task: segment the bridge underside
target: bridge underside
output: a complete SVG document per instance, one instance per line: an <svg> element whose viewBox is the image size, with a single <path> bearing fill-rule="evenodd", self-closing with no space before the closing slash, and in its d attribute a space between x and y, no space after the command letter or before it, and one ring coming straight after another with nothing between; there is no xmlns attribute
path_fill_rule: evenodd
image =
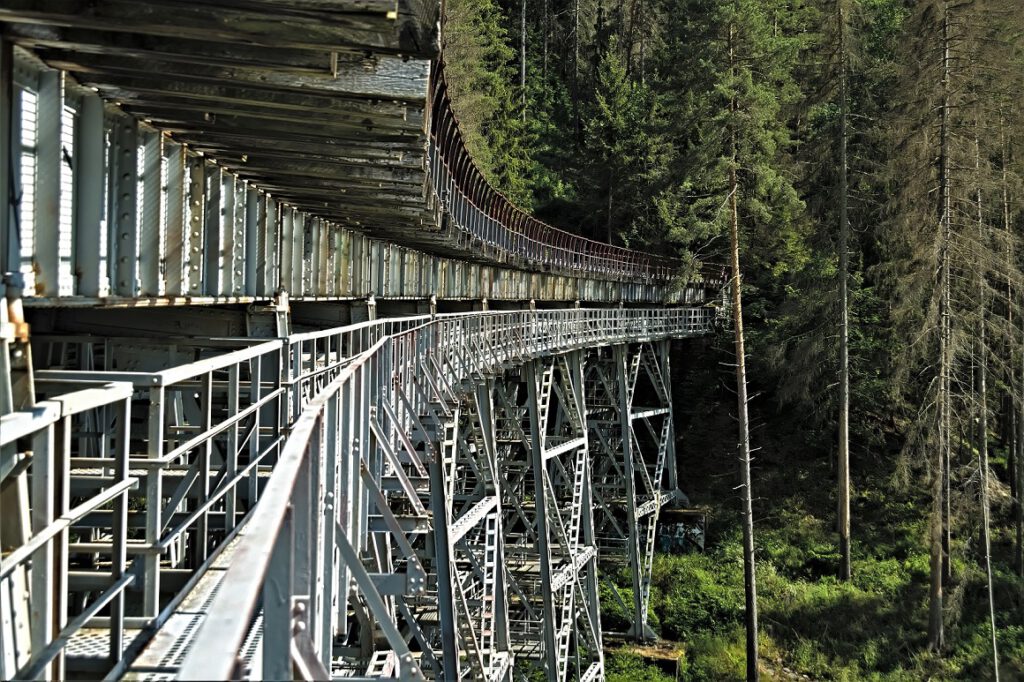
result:
<svg viewBox="0 0 1024 682"><path fill-rule="evenodd" d="M0 260L29 307L153 307L266 303L286 293L290 300L343 301L374 299L636 302L691 302L703 296L703 288L677 286L669 269L652 270L629 250L597 244L531 221L473 175L449 107L430 116L431 97L447 103L444 86L431 82L431 30L413 31L411 18L432 16L423 8L380 14L377 2L343 3L332 0L240 2L17 1L0 8L0 113L0 148L10 151L10 164L0 167L0 203L12 207L0 226ZM394 40L384 40L384 25L397 32Z"/></svg>
<svg viewBox="0 0 1024 682"><path fill-rule="evenodd" d="M106 113L124 124L116 127L118 144L147 141L147 130L163 130L199 157L215 159L218 166L305 212L382 235L413 235L434 220L425 201L429 60L437 51L438 5L427 0L295 0L138 2L131 0L13 0L0 8L8 39L32 51L53 68L65 70L81 87L60 95L63 101L45 103L91 109L93 92L112 104ZM141 129L115 112L125 112L146 124Z"/></svg>

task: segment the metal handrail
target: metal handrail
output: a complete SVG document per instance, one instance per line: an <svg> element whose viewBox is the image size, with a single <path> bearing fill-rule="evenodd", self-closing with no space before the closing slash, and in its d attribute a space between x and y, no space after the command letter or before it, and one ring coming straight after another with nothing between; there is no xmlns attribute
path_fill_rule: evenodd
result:
<svg viewBox="0 0 1024 682"><path fill-rule="evenodd" d="M91 337L38 337L40 356L61 347L76 364L87 360L91 348L99 342L109 371L41 370L35 378L49 397L31 411L2 417L3 476L27 469L31 456L17 453L17 440L57 428L64 416L87 412L68 424L75 449L66 453L65 465L92 477L97 488L87 493L101 501L128 495L125 480L144 489L145 508L129 511L136 529L144 516L145 535L128 540L127 530L116 533L101 552L125 552L141 565L125 573L134 577L145 604L138 615L108 619L112 627L158 627L168 615L167 593L161 590L161 573L168 568L197 566L196 551L213 557L253 511L261 508L264 482L277 476L289 432L294 440L299 417L323 396L348 394L347 415L365 446L364 457L376 451L373 477L379 477L384 456L380 439L392 442L393 453L408 451L408 435L430 400L444 401L460 389L460 380L524 362L533 354L705 331L714 320L711 307L652 310L618 309L452 313L370 321L276 339L168 339L169 349L188 345L188 355L217 354L194 362L147 371L118 371L134 365L118 348L134 341L126 337L114 343ZM125 432L114 439L130 470L110 478L109 434L95 434L103 419L88 412L106 403L99 382L115 382ZM73 511L86 513L68 523L100 528L108 527L95 508L68 508L56 510L55 521ZM366 546L366 516L353 527L344 526L352 546L360 551ZM73 631L61 639L41 637L32 652L65 648ZM339 427L327 425L323 443L336 442ZM129 429L132 399L135 403L136 425ZM201 494L184 492L188 485L197 485ZM207 537L205 546L185 537ZM210 460L211 447L224 454ZM57 527L55 538L68 531ZM370 414L379 422L371 429Z"/></svg>
<svg viewBox="0 0 1024 682"><path fill-rule="evenodd" d="M16 673L12 677L20 679L33 679L43 676L64 645L101 609L109 605L111 617L109 654L114 661L120 657L125 603L124 592L136 576L127 573L127 523L129 490L137 487L138 479L129 476L128 433L132 385L121 382L98 382L94 381L68 382L59 388L72 390L39 403L32 409L0 416L0 470L11 485L22 485L12 479L30 472L31 483L25 488L32 513L29 534L18 546L0 560L0 581L25 579L32 586L32 614L27 627L31 644L27 648L8 641ZM52 565L66 545L69 531L89 514L108 507L114 534L111 544L109 569L98 574L109 576L109 583L83 613L68 622L67 602L48 588L53 584ZM73 456L71 439L58 437L58 426L70 425L73 417L109 410L114 416L113 446L101 463L115 474L110 485L72 506L68 489L55 486L54 482L69 479ZM29 453L18 452L17 441L27 438L32 445Z"/></svg>
<svg viewBox="0 0 1024 682"><path fill-rule="evenodd" d="M374 547L401 545L405 538L369 525L371 510L393 530L399 527L387 499L416 508L408 492L393 492L391 498L378 497L384 475L403 477L381 453L407 435L411 428L424 429L422 420L460 392L463 381L485 377L540 356L600 346L708 333L715 321L713 308L650 309L614 309L495 312L442 316L382 339L348 363L318 396L309 402L292 429L267 488L252 517L253 532L244 534L205 621L179 671L179 679L228 679L238 674L240 647L262 603L263 677L291 677L293 669L309 670L309 655L300 660L298 652L314 650L323 670L331 670L333 634L339 631L338 608L331 608L329 595L308 604L300 600L329 587L343 598L353 582L397 659L399 679L423 679L422 672L362 561L363 552ZM428 447L421 455L406 446L402 451L415 469L442 456ZM425 586L409 582L413 594ZM380 545L372 536L382 533Z"/></svg>

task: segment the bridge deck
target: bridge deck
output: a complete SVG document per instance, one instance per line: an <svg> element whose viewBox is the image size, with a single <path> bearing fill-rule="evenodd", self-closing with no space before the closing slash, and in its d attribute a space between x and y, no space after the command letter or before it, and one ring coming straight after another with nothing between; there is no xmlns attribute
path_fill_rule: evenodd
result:
<svg viewBox="0 0 1024 682"><path fill-rule="evenodd" d="M437 4L424 0L329 0L172 2L109 0L88 3L66 0L59 2L5 2L0 14L11 39L134 117L170 134L174 139L293 206L326 219L415 243L422 227L434 223L426 197L427 100L431 57L436 49Z"/></svg>

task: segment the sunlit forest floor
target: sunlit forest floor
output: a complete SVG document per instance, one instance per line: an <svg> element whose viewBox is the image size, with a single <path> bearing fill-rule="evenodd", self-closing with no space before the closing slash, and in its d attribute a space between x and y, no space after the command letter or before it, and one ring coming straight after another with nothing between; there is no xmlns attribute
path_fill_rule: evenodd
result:
<svg viewBox="0 0 1024 682"><path fill-rule="evenodd" d="M755 512L762 670L768 679L900 680L984 680L993 678L986 594L977 532L954 552L954 580L948 600L947 647L942 657L926 653L928 558L926 539L927 500L895 482L896 452L852 450L855 491L853 500L854 578L848 585L836 580L839 558L833 525L835 498L830 452L809 442L796 414L775 413L766 396L751 405L756 429ZM710 362L676 362L675 404L687 426L680 436L680 477L693 505L709 509L706 553L655 557L651 624L664 640L655 647L608 647L608 680L742 680L745 672L742 553L735 451L734 397L721 386L726 377ZM1008 503L993 509L993 543L997 617L1002 680L1024 680L1024 581L1014 576L1008 564L1011 547ZM604 593L601 606L607 630L623 630L626 614ZM992 467L1006 466L997 454Z"/></svg>

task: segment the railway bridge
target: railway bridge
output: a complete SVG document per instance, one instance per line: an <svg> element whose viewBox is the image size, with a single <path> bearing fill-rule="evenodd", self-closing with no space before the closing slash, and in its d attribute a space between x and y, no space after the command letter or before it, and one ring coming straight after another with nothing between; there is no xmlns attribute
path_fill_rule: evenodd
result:
<svg viewBox="0 0 1024 682"><path fill-rule="evenodd" d="M673 341L709 334L724 281L670 259L588 240L533 219L488 185L466 151L446 87L438 0L4 0L0 5L0 257L0 673L2 679L513 679L592 680L604 678L599 605L603 576L626 570L633 588L603 590L631 616L631 637L651 638L647 615L656 526L661 509L684 501L676 465L670 358Z"/></svg>

